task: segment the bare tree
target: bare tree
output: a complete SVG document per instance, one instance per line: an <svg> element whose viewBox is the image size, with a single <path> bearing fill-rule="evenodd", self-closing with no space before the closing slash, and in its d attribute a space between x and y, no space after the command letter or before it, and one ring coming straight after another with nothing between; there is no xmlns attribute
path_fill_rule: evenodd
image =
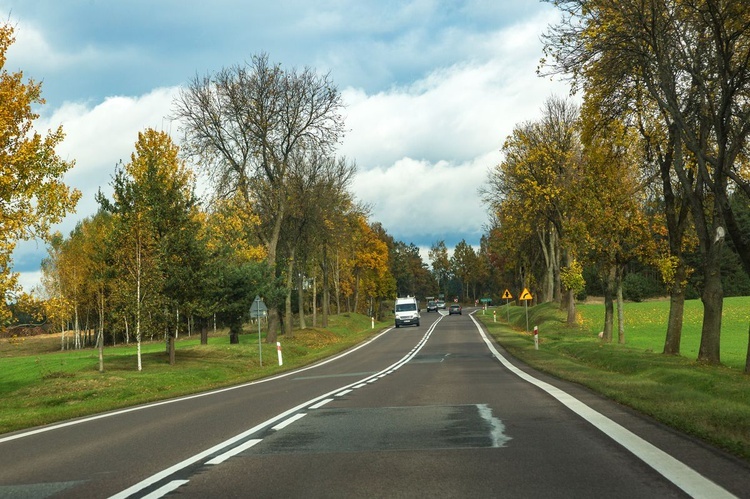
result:
<svg viewBox="0 0 750 499"><path fill-rule="evenodd" d="M285 217L289 208L288 183L292 156L301 149L316 150L323 154L331 153L344 133L341 96L327 74L321 76L308 67L301 71L284 69L279 65L271 65L265 53L253 57L250 63L226 68L213 75L195 78L175 101L174 112L184 134L183 151L193 158L208 174L213 183L217 197L240 192L261 218L258 237L265 244L269 266L276 268L277 250ZM279 320L279 304L271 304L268 342L275 342Z"/></svg>

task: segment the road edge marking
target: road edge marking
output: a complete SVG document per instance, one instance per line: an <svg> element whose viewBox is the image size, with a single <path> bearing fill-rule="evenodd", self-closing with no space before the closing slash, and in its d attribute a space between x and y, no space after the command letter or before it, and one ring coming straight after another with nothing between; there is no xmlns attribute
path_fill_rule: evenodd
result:
<svg viewBox="0 0 750 499"><path fill-rule="evenodd" d="M692 497L731 498L736 499L736 496L682 462L582 402L566 392L550 384L540 380L516 367L497 350L478 321L470 315L485 343L493 355L512 373L543 390L651 467L669 481Z"/></svg>

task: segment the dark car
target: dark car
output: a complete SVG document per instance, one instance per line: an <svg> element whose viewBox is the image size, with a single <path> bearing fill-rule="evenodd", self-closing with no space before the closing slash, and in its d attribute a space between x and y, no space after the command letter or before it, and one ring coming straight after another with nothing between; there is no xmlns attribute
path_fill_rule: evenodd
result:
<svg viewBox="0 0 750 499"><path fill-rule="evenodd" d="M462 309L460 304L455 304L455 303L450 305L449 310L449 315L457 314L462 315Z"/></svg>
<svg viewBox="0 0 750 499"><path fill-rule="evenodd" d="M438 309L438 307L437 302L430 300L429 302L428 300L427 306L426 308L427 312L437 311Z"/></svg>

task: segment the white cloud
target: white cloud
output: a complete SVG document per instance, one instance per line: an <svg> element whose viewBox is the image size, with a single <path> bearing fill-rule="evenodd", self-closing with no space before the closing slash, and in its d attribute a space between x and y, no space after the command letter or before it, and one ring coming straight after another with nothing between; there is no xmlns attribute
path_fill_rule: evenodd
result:
<svg viewBox="0 0 750 499"><path fill-rule="evenodd" d="M137 60L139 56L133 49L128 47L117 50L107 49L88 43L72 50L67 50L50 42L42 30L32 23L21 20L16 26L14 31L15 41L8 50L8 59L15 66L34 73L39 72L46 74L68 68L75 67L79 68L88 67L110 67L127 60ZM11 66L10 70L16 70Z"/></svg>
<svg viewBox="0 0 750 499"><path fill-rule="evenodd" d="M103 102L92 107L79 103L66 103L46 119L39 121L37 128L41 130L53 129L61 124L67 136L57 149L58 154L65 160L75 160L75 165L66 175L65 180L67 184L80 190L82 194L76 213L69 215L59 229L64 233L69 232L79 220L94 214L98 208L95 199L95 194L101 188L104 193L110 192L109 186L117 164L121 159L123 163L128 163L139 133L149 128L171 132L171 123L166 119L177 88L160 88L142 96L134 97L116 96L107 98Z"/></svg>
<svg viewBox="0 0 750 499"><path fill-rule="evenodd" d="M423 249L434 241L465 239L476 247L487 217L477 191L490 169L501 160L499 149L516 124L537 117L542 103L550 94L566 94L566 86L536 77L535 69L542 50L538 37L551 18L549 11L527 21L495 32L476 35L461 29L446 29L433 46L421 46L426 42L418 28L383 44L374 40L353 62L350 46L340 52L330 51L323 59L338 62L333 75L363 68L381 74L413 59L423 51L425 60L448 61L431 67L422 77L399 86L396 82L372 92L353 86L342 87L348 133L339 152L358 163L359 172L353 183L354 196L372 206L372 220L380 222L390 234L407 243L413 242ZM97 211L94 195L100 187L107 194L116 162L128 162L139 132L149 127L177 134L167 119L177 87L157 88L143 95L113 96L97 102L65 102L37 124L41 131L63 125L67 137L57 150L61 157L76 161L76 167L67 174L66 181L84 193L77 213L68 217L61 227L64 233L72 229L77 221ZM69 56L45 43L42 35L26 24L15 61L26 64L35 52L46 54L49 64L69 64L73 61L93 61L99 56L94 49ZM40 259L44 250L27 243L19 246L15 262ZM25 288L39 278L34 269L21 275ZM327 15L326 23L334 25L341 21L335 12ZM398 58L401 45L405 54L401 60L391 61L387 57ZM369 44L369 40L357 40L357 49ZM415 3L413 8L429 8L428 4Z"/></svg>
<svg viewBox="0 0 750 499"><path fill-rule="evenodd" d="M486 210L478 196L478 189L485 181L488 168L499 161L499 153L488 153L469 162L457 164L441 161L434 163L423 160L404 158L385 168L376 168L361 172L354 181L353 189L361 201L371 206L374 220L379 222L397 239L422 246L453 237L466 238L469 244L477 244L486 218Z"/></svg>

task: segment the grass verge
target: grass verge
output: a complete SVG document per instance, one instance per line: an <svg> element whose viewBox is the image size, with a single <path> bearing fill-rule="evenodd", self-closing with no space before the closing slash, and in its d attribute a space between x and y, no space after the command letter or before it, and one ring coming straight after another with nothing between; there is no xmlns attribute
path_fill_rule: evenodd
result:
<svg viewBox="0 0 750 499"><path fill-rule="evenodd" d="M276 345L266 344L263 337L261 344L263 362L261 367L257 333L250 327L247 333L240 335L240 345L230 345L227 333L210 335L208 345L201 345L198 336L176 340L176 364L170 366L163 341L142 343L142 371L137 371L135 345L108 347L104 350L105 373L98 372L98 352L92 349L60 351L60 338L47 336L0 341L0 369L3 375L0 381L0 434L101 412L247 382L312 363L362 342L387 324L380 323L372 330L370 317L354 314L331 316L329 328L311 328L295 331L292 338L280 336L279 340L282 344L283 366L278 366Z"/></svg>
<svg viewBox="0 0 750 499"><path fill-rule="evenodd" d="M483 321L494 338L511 354L532 366L557 377L579 383L685 433L698 437L750 462L750 376L743 374L740 368L728 366L707 366L683 356L666 356L661 354L666 326L631 329L625 345L603 343L592 330L590 324L602 322L603 306L588 305L580 309L584 328L566 328L563 314L555 304L545 304L529 308L529 327L539 326L539 350L535 350L532 335L526 332L526 316L524 307L499 308L497 314L499 322L493 322L492 315L476 315ZM747 322L744 321L745 341L737 340L734 347L740 350L730 356L735 364L747 352ZM626 313L655 319L656 315L640 311L638 307L649 308L653 304L627 304ZM736 314L742 319L742 313L731 309L746 307L750 300L746 298L725 304L725 313Z"/></svg>

